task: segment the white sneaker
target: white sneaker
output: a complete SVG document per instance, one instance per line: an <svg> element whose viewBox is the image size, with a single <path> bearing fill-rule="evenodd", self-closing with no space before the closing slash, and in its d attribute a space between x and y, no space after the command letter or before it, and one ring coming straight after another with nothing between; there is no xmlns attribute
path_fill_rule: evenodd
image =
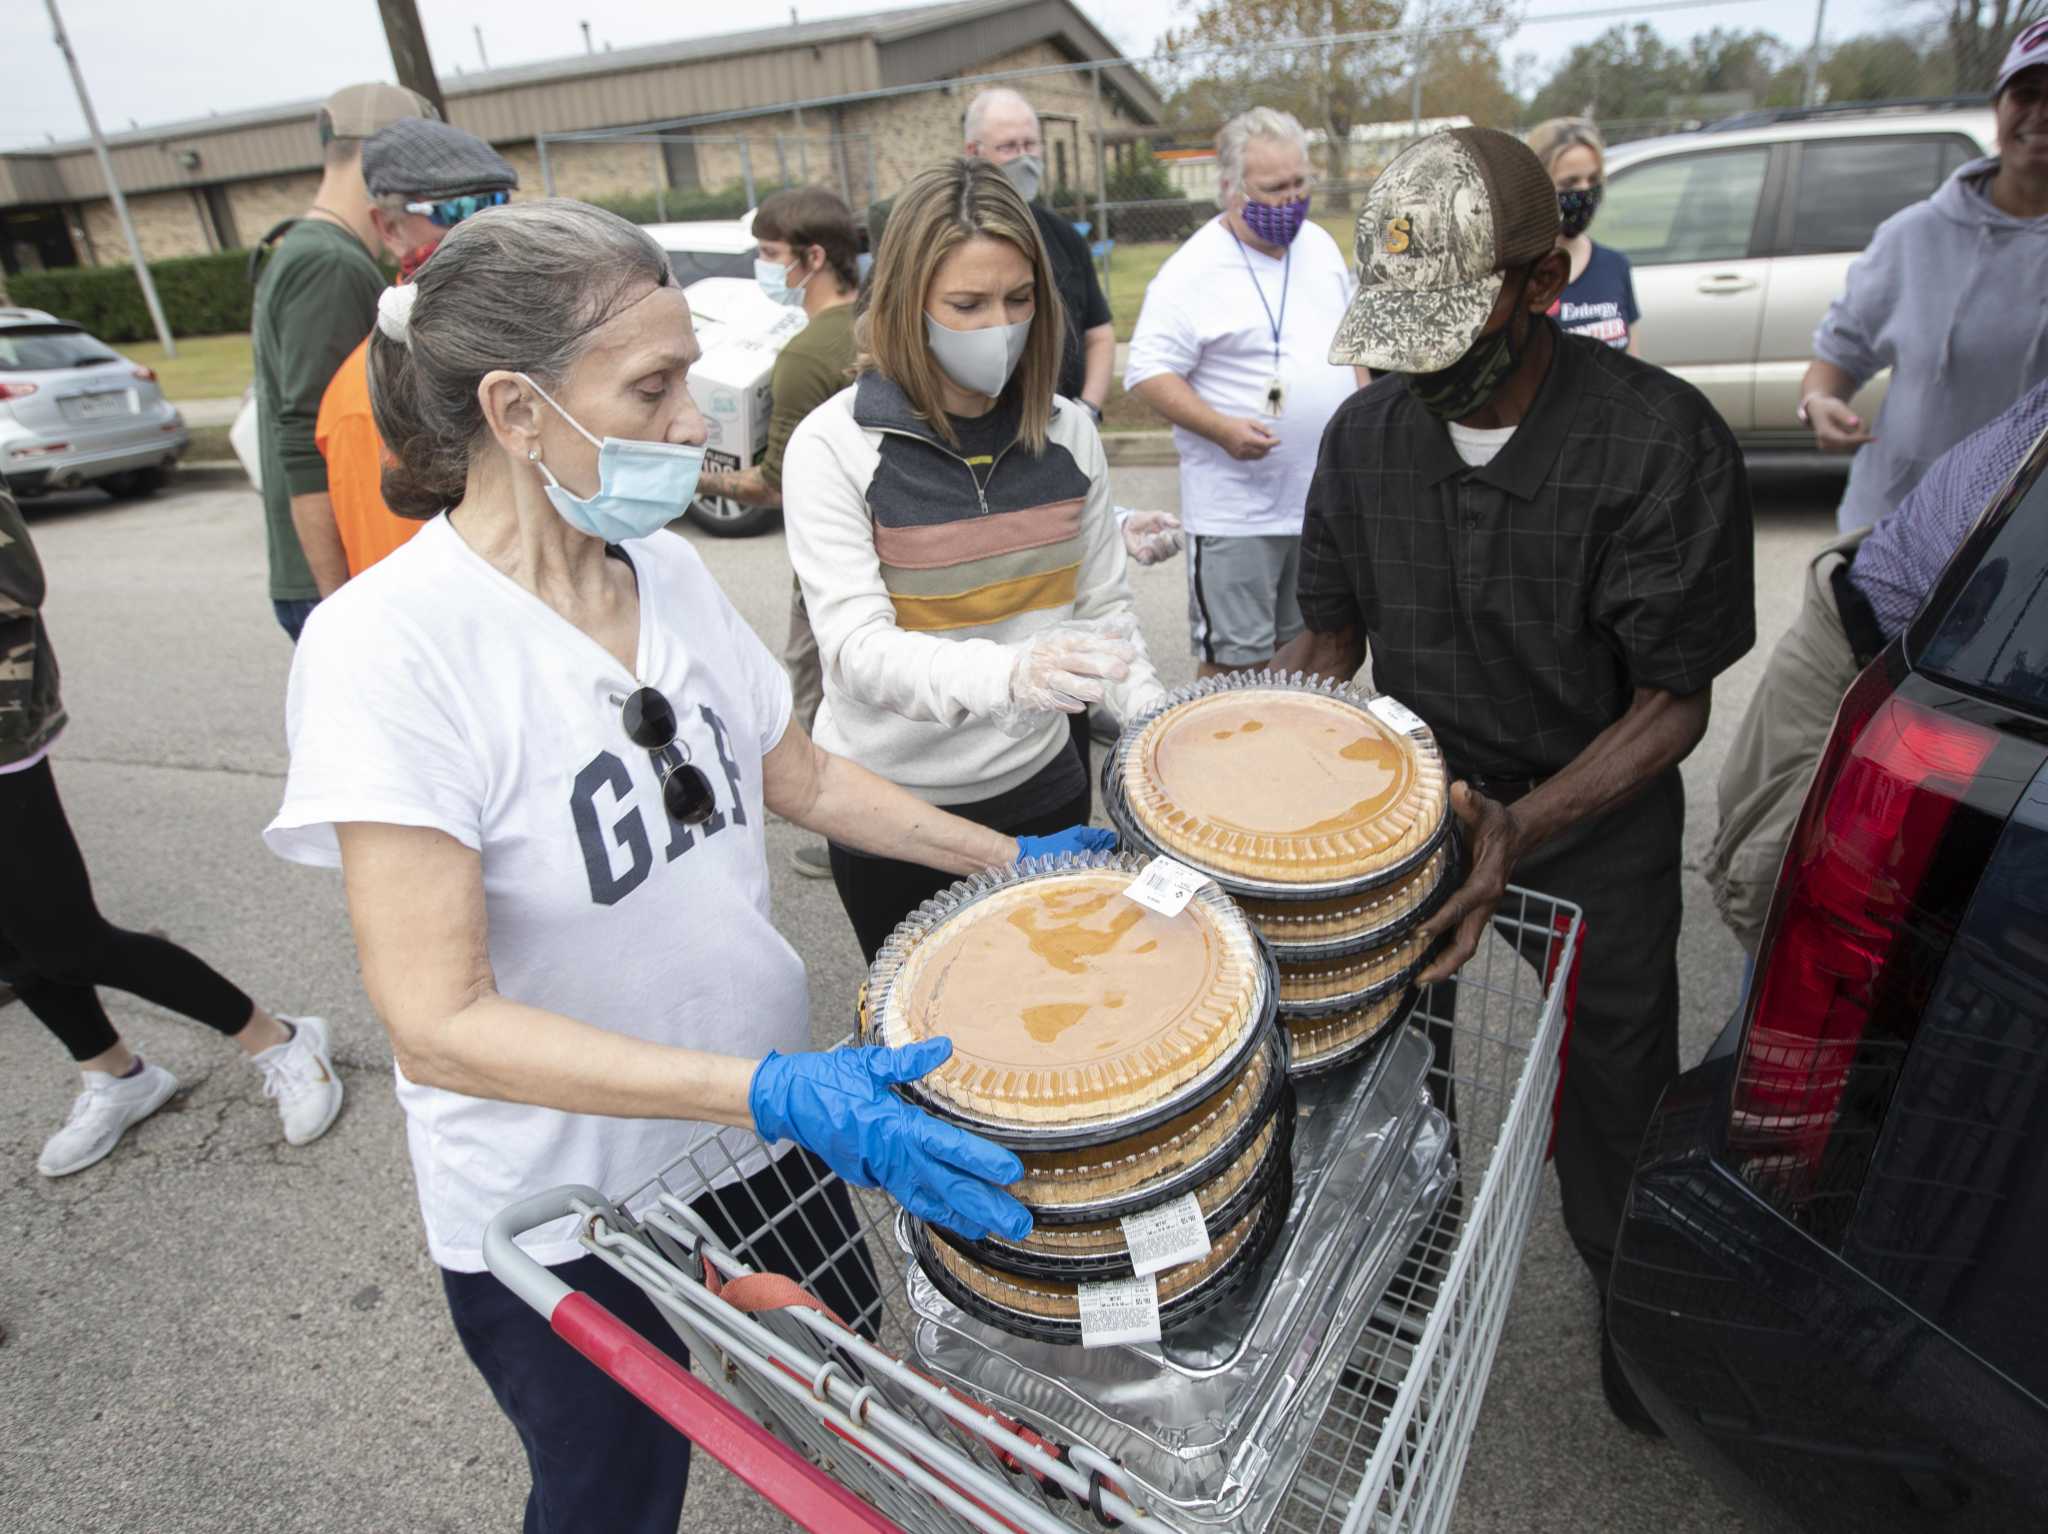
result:
<svg viewBox="0 0 2048 1534"><path fill-rule="evenodd" d="M128 1128L153 1114L176 1092L179 1082L168 1070L145 1062L140 1073L126 1078L95 1071L83 1071L85 1085L73 1104L64 1126L46 1141L38 1160L38 1171L48 1178L63 1177L93 1165L110 1153Z"/></svg>
<svg viewBox="0 0 2048 1534"><path fill-rule="evenodd" d="M264 1076L264 1092L277 1100L287 1142L294 1146L306 1144L324 1134L341 1111L344 1093L342 1084L333 1066L325 1021L317 1017L291 1017L279 1014L279 1019L295 1029L292 1039L250 1058Z"/></svg>

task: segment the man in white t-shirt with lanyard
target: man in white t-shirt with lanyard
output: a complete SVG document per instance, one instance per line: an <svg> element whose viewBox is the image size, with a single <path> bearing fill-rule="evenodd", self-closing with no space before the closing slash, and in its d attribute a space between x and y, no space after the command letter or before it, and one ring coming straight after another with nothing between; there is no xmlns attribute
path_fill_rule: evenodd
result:
<svg viewBox="0 0 2048 1534"><path fill-rule="evenodd" d="M1370 378L1361 371L1328 363L1329 344L1350 299L1353 283L1340 248L1326 231L1309 221L1310 179L1306 134L1295 117L1258 107L1226 123L1217 138L1220 215L1198 230L1164 264L1147 290L1130 349L1124 385L1171 422L1180 459L1181 521L1188 538L1191 647L1201 676L1261 667L1303 628L1295 592L1303 508L1323 429L1339 405Z"/></svg>

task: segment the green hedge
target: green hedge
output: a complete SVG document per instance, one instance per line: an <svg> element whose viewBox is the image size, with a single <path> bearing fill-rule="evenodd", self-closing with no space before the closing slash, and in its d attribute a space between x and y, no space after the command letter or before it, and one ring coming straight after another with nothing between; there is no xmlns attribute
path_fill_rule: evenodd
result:
<svg viewBox="0 0 2048 1534"><path fill-rule="evenodd" d="M83 327L103 341L118 343L156 339L155 329L132 267L62 268L10 277L9 286L14 303L44 310ZM250 327L252 289L247 277L248 252L234 251L154 262L150 268L173 335L202 335L246 332Z"/></svg>

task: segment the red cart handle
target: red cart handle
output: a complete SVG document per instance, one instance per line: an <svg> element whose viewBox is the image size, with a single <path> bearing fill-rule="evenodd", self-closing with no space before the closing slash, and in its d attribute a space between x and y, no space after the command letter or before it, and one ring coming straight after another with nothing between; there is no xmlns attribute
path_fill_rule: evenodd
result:
<svg viewBox="0 0 2048 1534"><path fill-rule="evenodd" d="M575 1212L578 1204L602 1208L605 1200L590 1188L562 1188L521 1202L497 1216L485 1231L484 1258L490 1271L549 1321L552 1331L810 1534L904 1534L899 1526L810 1462L588 1296L573 1289L516 1245L515 1236Z"/></svg>

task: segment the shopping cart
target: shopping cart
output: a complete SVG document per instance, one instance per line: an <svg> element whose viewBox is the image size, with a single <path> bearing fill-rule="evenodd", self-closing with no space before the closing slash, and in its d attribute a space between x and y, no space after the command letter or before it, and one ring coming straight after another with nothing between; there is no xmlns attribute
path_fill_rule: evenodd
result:
<svg viewBox="0 0 2048 1534"><path fill-rule="evenodd" d="M1054 1534L1118 1525L1147 1534L1185 1534L1111 1456L1043 1421L991 1405L919 1368L895 1207L879 1193L807 1185L768 1224L795 1220L831 1264L868 1253L881 1295L852 1316L834 1316L809 1296L826 1267L794 1281L754 1270L745 1253L771 1229L722 1240L686 1199L741 1175L727 1143L712 1139L645 1186L613 1197L575 1186L543 1193L503 1211L486 1232L489 1270L549 1320L555 1332L801 1526L818 1534L894 1530ZM1576 907L1511 888L1480 951L1455 980L1426 992L1408 1024L1451 1039L1448 1070L1432 1065L1428 1085L1440 1105L1454 1092L1459 1195L1432 1204L1418 1239L1330 1373L1334 1383L1266 1528L1288 1534L1446 1529L1515 1280L1548 1141L1581 927ZM645 1291L685 1341L701 1379L517 1247L519 1233L574 1215L582 1245Z"/></svg>

